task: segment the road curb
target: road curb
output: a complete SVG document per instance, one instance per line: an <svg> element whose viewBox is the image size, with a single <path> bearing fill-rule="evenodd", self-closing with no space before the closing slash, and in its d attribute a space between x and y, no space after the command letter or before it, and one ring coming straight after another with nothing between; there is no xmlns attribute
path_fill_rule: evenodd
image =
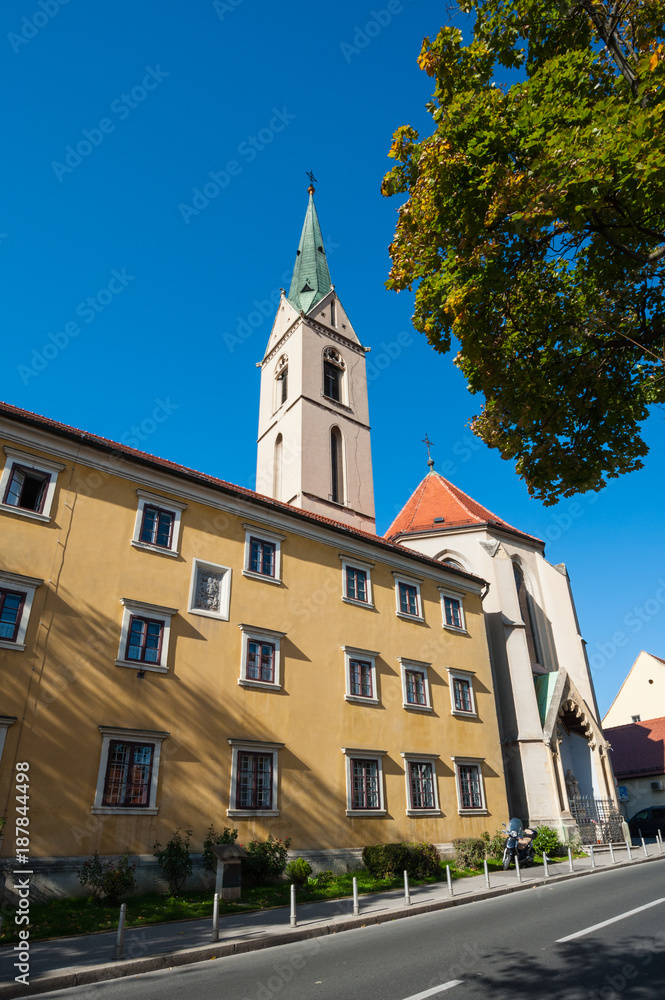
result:
<svg viewBox="0 0 665 1000"><path fill-rule="evenodd" d="M462 896L427 901L376 914L361 915L332 923L298 927L261 938L216 943L154 956L91 966L78 971L50 974L34 980L26 986L13 983L0 984L0 1000L28 996L147 973L275 947L361 928L495 898L522 891L662 860L665 856L661 854L581 871L565 872L533 881L481 890Z"/></svg>

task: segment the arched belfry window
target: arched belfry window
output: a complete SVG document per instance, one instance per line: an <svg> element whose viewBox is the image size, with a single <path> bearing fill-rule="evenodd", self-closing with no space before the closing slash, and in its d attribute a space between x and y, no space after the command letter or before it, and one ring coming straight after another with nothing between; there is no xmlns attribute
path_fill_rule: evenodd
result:
<svg viewBox="0 0 665 1000"><path fill-rule="evenodd" d="M540 645L537 630L532 597L527 590L524 575L520 566L515 561L513 565L515 582L517 591L521 616L525 625L527 645L531 664L541 664Z"/></svg>
<svg viewBox="0 0 665 1000"><path fill-rule="evenodd" d="M323 354L323 395L328 398L338 402L342 402L342 381L345 368L345 364L339 352L330 347L325 347Z"/></svg>
<svg viewBox="0 0 665 1000"><path fill-rule="evenodd" d="M341 504L344 503L344 486L343 447L342 434L338 427L332 427L330 437L330 456L331 490L330 495L333 502Z"/></svg>
<svg viewBox="0 0 665 1000"><path fill-rule="evenodd" d="M274 499L281 500L282 488L283 452L283 438L280 432L275 440L274 453L273 480L273 494Z"/></svg>
<svg viewBox="0 0 665 1000"><path fill-rule="evenodd" d="M275 395L275 409L279 408L288 398L288 359L287 355L282 355L277 364L275 371L276 392Z"/></svg>

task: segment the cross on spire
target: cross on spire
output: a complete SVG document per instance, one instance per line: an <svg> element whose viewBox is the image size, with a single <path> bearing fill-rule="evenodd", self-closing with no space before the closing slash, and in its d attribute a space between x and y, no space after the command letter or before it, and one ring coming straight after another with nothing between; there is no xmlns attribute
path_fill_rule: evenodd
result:
<svg viewBox="0 0 665 1000"><path fill-rule="evenodd" d="M314 185L317 181L312 171L305 171L308 177L310 182L308 189L308 193L313 194L315 190Z"/></svg>
<svg viewBox="0 0 665 1000"><path fill-rule="evenodd" d="M426 444L428 456L428 466L430 467L430 471L433 471L434 465L434 461L431 456L430 450L430 446L434 446L434 442L430 441L426 432L426 436L421 442Z"/></svg>

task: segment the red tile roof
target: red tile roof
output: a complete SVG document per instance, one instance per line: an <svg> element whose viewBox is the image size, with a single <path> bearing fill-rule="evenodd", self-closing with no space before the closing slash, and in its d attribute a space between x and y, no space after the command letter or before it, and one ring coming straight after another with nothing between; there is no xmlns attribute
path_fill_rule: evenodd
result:
<svg viewBox="0 0 665 1000"><path fill-rule="evenodd" d="M513 527L483 506L475 501L439 474L432 470L421 482L384 536L390 540L400 535L436 530L445 531L449 529L483 525L509 532L543 545L542 541Z"/></svg>
<svg viewBox="0 0 665 1000"><path fill-rule="evenodd" d="M665 717L604 729L604 734L611 746L611 759L614 772L617 778L635 777L641 775L665 775Z"/></svg>
<svg viewBox="0 0 665 1000"><path fill-rule="evenodd" d="M348 535L357 537L380 547L437 567L442 568L441 562L398 544L384 537L352 527L341 522L301 509L182 465L140 451L103 437L95 435L0 401L0 417L5 417L77 440L82 444L97 448L173 474L181 478L197 482L297 518L316 522ZM446 571L457 573L482 584L487 583L482 578L446 565Z"/></svg>

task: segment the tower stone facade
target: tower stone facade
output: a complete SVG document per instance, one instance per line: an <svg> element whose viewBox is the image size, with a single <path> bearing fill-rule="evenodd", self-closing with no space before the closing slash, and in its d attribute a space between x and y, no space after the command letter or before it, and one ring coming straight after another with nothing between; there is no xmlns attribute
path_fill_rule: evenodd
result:
<svg viewBox="0 0 665 1000"><path fill-rule="evenodd" d="M289 294L283 292L261 367L261 385L257 461L257 492L367 531L375 531L375 519L365 355L369 349L362 345L331 283L320 227L311 189Z"/></svg>

